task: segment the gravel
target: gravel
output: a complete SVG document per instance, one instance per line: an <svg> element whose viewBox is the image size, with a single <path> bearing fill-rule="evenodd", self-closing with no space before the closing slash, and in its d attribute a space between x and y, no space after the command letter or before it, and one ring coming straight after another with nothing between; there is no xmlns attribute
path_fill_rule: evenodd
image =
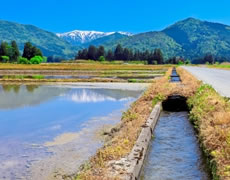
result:
<svg viewBox="0 0 230 180"><path fill-rule="evenodd" d="M213 69L211 68L197 67L183 66L185 67L182 67L191 73L197 78L205 83L209 84L219 93L223 96L228 97L230 97L230 70Z"/></svg>

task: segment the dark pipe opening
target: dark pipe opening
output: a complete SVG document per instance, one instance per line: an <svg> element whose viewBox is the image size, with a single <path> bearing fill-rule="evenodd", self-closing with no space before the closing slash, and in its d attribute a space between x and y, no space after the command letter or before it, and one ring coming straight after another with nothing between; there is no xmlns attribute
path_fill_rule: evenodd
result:
<svg viewBox="0 0 230 180"><path fill-rule="evenodd" d="M172 112L187 111L188 111L188 106L186 102L187 100L188 99L184 97L179 95L174 95L170 96L164 101L162 103L163 110Z"/></svg>

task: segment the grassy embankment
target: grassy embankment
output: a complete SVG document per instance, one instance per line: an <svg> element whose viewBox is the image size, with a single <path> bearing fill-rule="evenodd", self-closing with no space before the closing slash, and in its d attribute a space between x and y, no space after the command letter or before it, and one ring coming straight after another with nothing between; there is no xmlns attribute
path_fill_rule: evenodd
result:
<svg viewBox="0 0 230 180"><path fill-rule="evenodd" d="M92 157L88 163L86 163L76 178L77 179L89 180L98 179L120 179L117 177L107 177L108 173L107 170L109 169L108 165L110 161L114 160L118 160L128 155L131 151L136 141L143 126L150 114L154 106L159 102L165 99L170 95L175 94L180 94L184 96L188 97L194 94L196 90L199 85L194 85L190 79L186 82L185 86L181 86L174 83L169 83L169 77L171 73L171 67L163 78L154 81L154 82L144 94L135 102L131 106L128 111L123 114L121 122L117 127L112 130L112 138L109 142L104 145L104 147L98 150L95 156Z"/></svg>
<svg viewBox="0 0 230 180"><path fill-rule="evenodd" d="M190 74L184 70L179 69L179 73L182 79L182 83L190 82L194 82L194 86L195 86L197 90L195 94L189 97L188 102L189 107L190 105L190 118L196 129L198 133L198 136L205 154L209 161L209 166L213 176L213 180L219 180L217 179L225 180L230 179L230 104L229 99L223 97L218 94L211 86L203 84L199 85L199 81L198 81Z"/></svg>

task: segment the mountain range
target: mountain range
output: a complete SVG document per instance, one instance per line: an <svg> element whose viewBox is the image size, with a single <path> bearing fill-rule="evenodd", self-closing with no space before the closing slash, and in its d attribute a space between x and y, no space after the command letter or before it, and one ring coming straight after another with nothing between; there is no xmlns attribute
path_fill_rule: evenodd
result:
<svg viewBox="0 0 230 180"><path fill-rule="evenodd" d="M214 56L230 58L230 26L218 23L203 21L193 18L189 18L178 22L168 27L161 31L156 31L137 34L130 37L126 37L109 43L103 43L108 48L114 48L118 43L125 47L143 51L145 50L149 50L151 51L156 48L160 48L163 52L166 59L173 56L180 56L191 59L194 59L202 57L207 54L213 54Z"/></svg>
<svg viewBox="0 0 230 180"><path fill-rule="evenodd" d="M76 52L77 48L72 46L71 44L60 38L55 35L54 33L43 30L35 26L31 25L25 25L13 22L6 21L2 20L0 20L0 41L5 41L9 42L15 39L19 46L21 52L22 52L24 45L25 42L29 41L34 45L42 50L43 54L46 56L56 56L65 58L69 58L73 57Z"/></svg>
<svg viewBox="0 0 230 180"><path fill-rule="evenodd" d="M163 52L165 59L174 56L180 56L191 59L195 59L204 56L207 52L219 57L225 57L230 58L230 26L218 23L203 21L193 18L188 18L169 26L161 31L143 32L145 33L134 34L126 32L110 32L88 31L82 31L76 30L64 33L57 33L57 34L43 30L32 25L24 25L12 22L4 21L0 20L0 41L7 41L16 40L19 44L21 50L25 42L29 40L33 44L41 49L46 56L57 56L65 58L73 58L76 53L79 49L87 47L90 45L96 45L94 46L104 45L106 49L114 49L118 43L125 47L143 51L148 50L152 51L156 48L160 48Z"/></svg>

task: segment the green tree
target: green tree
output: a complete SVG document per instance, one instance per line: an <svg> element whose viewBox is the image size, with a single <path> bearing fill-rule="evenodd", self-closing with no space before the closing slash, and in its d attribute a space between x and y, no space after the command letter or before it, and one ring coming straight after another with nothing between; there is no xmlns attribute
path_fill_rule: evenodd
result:
<svg viewBox="0 0 230 180"><path fill-rule="evenodd" d="M163 64L164 61L163 54L160 49L155 49L153 55L153 60L156 60L158 64Z"/></svg>
<svg viewBox="0 0 230 180"><path fill-rule="evenodd" d="M116 48L114 53L115 59L116 60L123 60L123 49L121 45L119 43Z"/></svg>
<svg viewBox="0 0 230 180"><path fill-rule="evenodd" d="M89 45L88 52L88 58L92 60L96 60L97 54L97 48L95 46L91 45L90 47Z"/></svg>
<svg viewBox="0 0 230 180"><path fill-rule="evenodd" d="M111 61L111 59L112 61L114 56L113 55L113 51L112 50L108 50L106 57L106 59Z"/></svg>
<svg viewBox="0 0 230 180"><path fill-rule="evenodd" d="M101 56L105 56L105 51L104 46L99 46L98 50L97 51L97 58L100 58Z"/></svg>
<svg viewBox="0 0 230 180"><path fill-rule="evenodd" d="M152 59L150 62L150 53L147 49L143 54L142 56L142 60L147 60L148 62L148 64L152 64Z"/></svg>
<svg viewBox="0 0 230 180"><path fill-rule="evenodd" d="M123 60L130 60L130 52L128 48L124 48L123 53Z"/></svg>
<svg viewBox="0 0 230 180"><path fill-rule="evenodd" d="M88 57L88 50L87 49L83 49L82 54L82 59L86 59L87 61Z"/></svg>
<svg viewBox="0 0 230 180"><path fill-rule="evenodd" d="M22 57L27 58L29 61L33 56L33 47L31 43L30 42L26 42L24 46L24 49Z"/></svg>
<svg viewBox="0 0 230 180"><path fill-rule="evenodd" d="M38 56L43 57L43 55L40 49L39 49L34 46L32 48L32 57Z"/></svg>
<svg viewBox="0 0 230 180"><path fill-rule="evenodd" d="M127 60L134 60L134 56L133 51L132 49L129 49L129 59Z"/></svg>
<svg viewBox="0 0 230 180"><path fill-rule="evenodd" d="M28 59L29 60L34 57L37 56L43 57L43 55L40 49L39 49L34 46L29 42L26 42L24 46L23 57Z"/></svg>
<svg viewBox="0 0 230 180"><path fill-rule="evenodd" d="M142 60L140 58L141 57L141 54L140 51L135 51L133 58L134 60ZM143 60L143 59L142 59Z"/></svg>
<svg viewBox="0 0 230 180"><path fill-rule="evenodd" d="M9 56L9 51L8 53L9 47L9 46L7 42L1 42L0 51L0 60L3 61L3 58L1 57L5 56Z"/></svg>
<svg viewBox="0 0 230 180"><path fill-rule="evenodd" d="M12 41L11 44L11 61L16 62L17 62L20 55L20 54L16 41Z"/></svg>

